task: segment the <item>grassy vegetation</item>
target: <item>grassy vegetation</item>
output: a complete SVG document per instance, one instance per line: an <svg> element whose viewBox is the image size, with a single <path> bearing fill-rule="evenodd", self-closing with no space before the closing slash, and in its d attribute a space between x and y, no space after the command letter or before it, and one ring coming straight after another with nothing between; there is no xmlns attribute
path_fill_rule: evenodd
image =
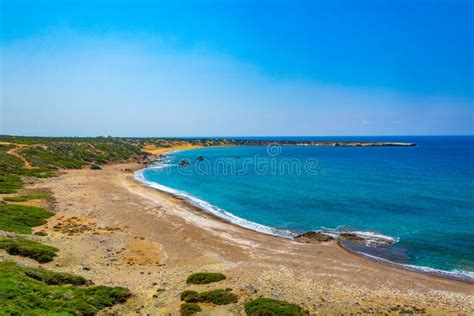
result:
<svg viewBox="0 0 474 316"><path fill-rule="evenodd" d="M4 193L5 194L15 193L19 189L23 186L23 182L21 180L20 176L19 176L15 174L3 174L0 170L0 194Z"/></svg>
<svg viewBox="0 0 474 316"><path fill-rule="evenodd" d="M30 194L17 196L11 197L4 197L3 200L10 202L25 202L30 200L41 199L46 199L50 197L50 194L48 193L39 193L35 194Z"/></svg>
<svg viewBox="0 0 474 316"><path fill-rule="evenodd" d="M200 293L204 300L204 302L209 302L218 305L224 305L232 303L237 302L238 298L235 294L229 291L224 290L220 289L216 289L218 290L214 290Z"/></svg>
<svg viewBox="0 0 474 316"><path fill-rule="evenodd" d="M0 144L0 193L14 193L23 186L21 176L41 177L40 178L55 176L58 169L76 169L93 163L98 164L123 160L127 160L135 156L143 154L141 150L143 142L133 139L109 138L100 137L98 138L55 138L10 136L0 135L0 141L13 143L8 145ZM33 168L25 168L24 162L19 158L7 152L16 148L16 153L27 160ZM28 145L17 149L15 144Z"/></svg>
<svg viewBox="0 0 474 316"><path fill-rule="evenodd" d="M187 284L206 284L214 282L217 282L226 279L226 276L221 273L216 273L200 272L198 273L194 273L189 276L186 281Z"/></svg>
<svg viewBox="0 0 474 316"><path fill-rule="evenodd" d="M46 177L54 176L55 174L54 170L45 167L32 169L28 169L24 168L24 162L19 158L13 155L6 153L10 150L16 147L12 145L0 145L0 193L14 193L24 185L21 180L21 176L30 176L43 178Z"/></svg>
<svg viewBox="0 0 474 316"><path fill-rule="evenodd" d="M3 205L0 204L0 230L8 231L13 232L25 234L31 234L32 231L31 228L37 226L45 224L47 218L51 217L54 213L41 208L33 207L30 206L14 205L9 204Z"/></svg>
<svg viewBox="0 0 474 316"><path fill-rule="evenodd" d="M30 146L22 148L20 152L33 166L38 167L57 169L57 168L72 169L77 169L89 164L94 163L100 164L109 162L129 159L133 155L141 154L141 150L137 147L124 142L91 142L84 143L51 143L46 146Z"/></svg>
<svg viewBox="0 0 474 316"><path fill-rule="evenodd" d="M181 316L189 316L201 311L201 309L199 305L192 303L182 303L180 307L180 312Z"/></svg>
<svg viewBox="0 0 474 316"><path fill-rule="evenodd" d="M24 271L27 276L36 280L40 281L49 285L64 285L68 284L73 285L84 285L88 282L85 278L71 274L67 273L59 272L54 272L42 269L30 269L25 271Z"/></svg>
<svg viewBox="0 0 474 316"><path fill-rule="evenodd" d="M5 249L8 254L21 256L31 258L41 263L49 262L52 261L59 249L48 245L43 244L39 242L28 240L20 238L0 238L0 249Z"/></svg>
<svg viewBox="0 0 474 316"><path fill-rule="evenodd" d="M125 301L130 295L129 290L124 288L99 286L87 287L88 281L82 277L66 273L59 273L22 267L10 262L0 262L0 315L94 315L101 309ZM89 165L97 166L103 163L125 160L141 155L142 143L132 140L109 138L45 138L0 136L0 141L9 142L15 144L0 145L0 194L10 194L16 192L23 187L22 177L54 177L60 169L74 169ZM1 200L0 205L0 230L26 234L31 234L33 227L47 223L46 219L55 214L41 208L8 204ZM40 262L47 262L52 260L58 249L38 242L15 238L0 238L0 248L5 249L8 253L32 258ZM23 202L33 199L48 198L50 194L30 194L3 198L9 202ZM28 146L17 146L23 144Z"/></svg>
<svg viewBox="0 0 474 316"><path fill-rule="evenodd" d="M189 303L195 303L202 302L203 300L201 296L200 296L198 292L189 290L188 290L181 292L180 298L181 300L186 302Z"/></svg>
<svg viewBox="0 0 474 316"><path fill-rule="evenodd" d="M239 298L234 293L221 289L209 291L199 293L195 291L185 291L181 293L181 300L187 303L203 303L201 302L212 303L218 305L224 305L236 302Z"/></svg>
<svg viewBox="0 0 474 316"><path fill-rule="evenodd" d="M245 307L246 314L249 316L261 316L265 315L274 316L303 316L308 314L298 305L289 303L285 301L276 300L268 298L258 298L246 304Z"/></svg>
<svg viewBox="0 0 474 316"><path fill-rule="evenodd" d="M19 173L20 170L22 170L23 162L18 158L14 156L6 153L7 151L13 148L12 146L0 145L0 193L15 193L18 189L22 187L22 182Z"/></svg>
<svg viewBox="0 0 474 316"><path fill-rule="evenodd" d="M121 287L109 287L103 286L83 287L88 282L83 278L68 274L21 267L11 262L0 262L0 315L94 315L102 309L116 304L125 302L130 296L129 290Z"/></svg>

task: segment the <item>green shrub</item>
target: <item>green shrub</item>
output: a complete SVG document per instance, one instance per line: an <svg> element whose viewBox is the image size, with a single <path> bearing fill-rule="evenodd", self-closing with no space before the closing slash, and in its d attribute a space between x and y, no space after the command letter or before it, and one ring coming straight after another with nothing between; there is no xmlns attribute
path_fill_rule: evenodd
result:
<svg viewBox="0 0 474 316"><path fill-rule="evenodd" d="M0 171L0 194L9 194L14 193L23 186L23 182L21 180L20 176L19 176L15 174L2 174Z"/></svg>
<svg viewBox="0 0 474 316"><path fill-rule="evenodd" d="M86 295L91 297L88 302L96 306L111 306L117 303L123 303L129 298L131 294L129 290L125 288L121 287L115 287L111 288L106 286L94 286L84 290Z"/></svg>
<svg viewBox="0 0 474 316"><path fill-rule="evenodd" d="M236 302L238 300L238 296L231 292L225 290L219 289L218 290L214 290L200 293L200 295L203 299L204 302L209 302L218 305L224 305Z"/></svg>
<svg viewBox="0 0 474 316"><path fill-rule="evenodd" d="M303 316L307 314L300 306L283 301L276 300L268 298L259 298L245 304L245 311L248 316L267 316L265 315L274 316Z"/></svg>
<svg viewBox="0 0 474 316"><path fill-rule="evenodd" d="M218 305L224 305L236 302L238 300L238 296L229 291L218 289L219 290L214 290L200 293L193 291L188 290L181 293L181 300L187 303L199 303L203 302L212 303Z"/></svg>
<svg viewBox="0 0 474 316"><path fill-rule="evenodd" d="M32 231L31 228L37 226L42 225L46 223L46 219L54 215L54 213L41 208L27 206L7 204L8 205L0 205L0 230L8 231L26 234L31 234Z"/></svg>
<svg viewBox="0 0 474 316"><path fill-rule="evenodd" d="M9 194L17 192L23 185L21 177L26 176L43 178L57 176L57 169L77 169L94 162L98 164L129 159L133 157L143 154L140 148L141 143L134 139L105 138L101 137L95 138L57 138L27 137L0 135L0 140L17 144L25 144L30 146L19 148L15 152L27 160L33 168L25 168L23 160L16 156L7 152L18 147L14 144L10 145L0 145L0 194Z"/></svg>
<svg viewBox="0 0 474 316"><path fill-rule="evenodd" d="M206 284L214 282L217 282L226 279L226 276L220 273L219 273L198 272L200 273L194 273L189 276L186 281L187 284Z"/></svg>
<svg viewBox="0 0 474 316"><path fill-rule="evenodd" d="M97 164L115 161L125 160L142 153L139 147L133 144L123 140L113 140L85 138L80 141L72 139L58 139L50 138L47 145L37 146L33 145L20 149L21 154L35 167L55 169L59 168L68 169L77 169L92 163Z"/></svg>
<svg viewBox="0 0 474 316"><path fill-rule="evenodd" d="M182 292L180 297L182 301L184 301L188 303L194 303L203 302L204 300L203 298L198 292L194 291L187 290L187 291Z"/></svg>
<svg viewBox="0 0 474 316"><path fill-rule="evenodd" d="M23 202L36 199L46 199L50 197L50 194L46 193L43 193L39 194L33 194L23 195L12 197L8 197L2 198L6 201L11 202Z"/></svg>
<svg viewBox="0 0 474 316"><path fill-rule="evenodd" d="M43 244L39 242L24 239L4 238L0 238L0 249L4 249L11 255L17 255L34 259L38 262L43 263L52 261L59 249L54 247Z"/></svg>
<svg viewBox="0 0 474 316"><path fill-rule="evenodd" d="M118 303L123 303L130 295L129 290L119 287L107 287L103 286L83 287L87 282L84 278L68 274L28 268L19 266L11 262L0 262L0 315L94 315L102 309Z"/></svg>
<svg viewBox="0 0 474 316"><path fill-rule="evenodd" d="M49 285L61 285L68 284L79 285L83 285L87 283L86 279L82 277L67 273L59 272L52 272L47 270L41 269L31 269L27 271L26 270L25 274L30 277L34 279L45 283Z"/></svg>
<svg viewBox="0 0 474 316"><path fill-rule="evenodd" d="M4 197L3 200L9 202L24 202L29 200L26 197L22 196L16 196L14 197Z"/></svg>
<svg viewBox="0 0 474 316"><path fill-rule="evenodd" d="M182 303L180 307L180 314L183 316L189 316L201 311L201 309L199 305L192 303Z"/></svg>

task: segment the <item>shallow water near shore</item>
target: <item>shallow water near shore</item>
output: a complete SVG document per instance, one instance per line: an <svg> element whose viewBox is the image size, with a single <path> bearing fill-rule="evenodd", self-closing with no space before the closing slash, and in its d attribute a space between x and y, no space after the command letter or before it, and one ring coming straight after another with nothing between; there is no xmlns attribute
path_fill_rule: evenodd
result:
<svg viewBox="0 0 474 316"><path fill-rule="evenodd" d="M199 207L240 225L267 233L290 238L299 232L324 230L330 233L355 232L367 239L367 245L352 245L353 250L414 268L424 269L431 272L441 270L450 275L474 281L474 235L472 231L474 224L474 136L446 137L381 137L289 138L307 140L393 141L418 143L417 147L316 147L304 146L234 147L205 148L173 153L150 167L136 174L137 178L147 184L185 198ZM397 241L391 245L383 244L384 241Z"/></svg>

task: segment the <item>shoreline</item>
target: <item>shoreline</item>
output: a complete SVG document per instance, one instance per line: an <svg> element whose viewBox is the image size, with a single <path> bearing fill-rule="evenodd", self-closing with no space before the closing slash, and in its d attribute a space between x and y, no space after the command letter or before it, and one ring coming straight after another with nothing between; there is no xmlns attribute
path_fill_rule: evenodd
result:
<svg viewBox="0 0 474 316"><path fill-rule="evenodd" d="M158 191L176 198L187 204L188 206L213 217L217 220L225 222L247 230L266 235L295 241L295 237L299 234L287 230L283 230L246 220L237 216L232 213L213 205L206 201L195 197L187 192L171 188L164 185L146 180L142 173L150 166L133 170L133 177L136 182L144 186ZM349 246L345 246L336 238L339 247L358 257L380 264L404 270L446 279L464 282L468 284L474 284L474 272L453 270L453 271L437 269L429 267L406 264L391 261L382 257L374 256L360 251L352 250ZM177 152L206 148L207 147L197 147L193 148L183 148L161 152L161 156L171 155ZM314 232L321 232L325 234L321 229ZM198 204L205 203L205 207ZM210 209L215 209L218 211L214 212ZM391 236L381 236L392 238Z"/></svg>
<svg viewBox="0 0 474 316"><path fill-rule="evenodd" d="M245 315L242 305L249 300L262 296L285 300L302 306L312 313L332 314L383 313L429 313L434 315L467 314L474 309L474 286L464 282L401 269L371 261L349 252L335 242L315 244L307 244L257 232L237 226L204 212L181 199L135 182L132 170L140 170L145 165L136 163L118 163L104 166L102 170L68 170L54 178L40 179L28 185L28 189L48 189L52 192L56 214L43 226L38 227L34 230L47 232L47 236L32 237L60 249L57 260L40 266L50 270L75 273L100 284L128 287L135 295L125 304L111 308L108 312L120 314L143 315L179 315L180 294L184 290L210 290L218 288L231 288L239 297L239 303L216 307L204 306L205 315ZM201 286L189 286L184 282L190 273L199 271L220 272L226 275L227 279L216 284ZM34 261L0 253L6 259L34 266Z"/></svg>

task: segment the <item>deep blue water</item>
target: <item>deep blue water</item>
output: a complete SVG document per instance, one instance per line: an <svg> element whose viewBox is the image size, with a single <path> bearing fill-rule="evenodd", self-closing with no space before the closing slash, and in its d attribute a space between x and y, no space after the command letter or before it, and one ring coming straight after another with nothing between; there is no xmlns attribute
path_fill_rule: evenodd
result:
<svg viewBox="0 0 474 316"><path fill-rule="evenodd" d="M374 232L395 238L399 241L390 246L363 248L359 250L400 263L449 271L457 270L474 272L474 136L441 136L436 137L346 137L288 138L293 139L383 141L415 142L419 145L415 147L312 147L308 146L262 147L228 147L199 149L180 152L171 155L155 168L146 169L142 174L147 181L160 184L180 191L181 195L188 194L212 205L200 205L205 208L214 207L220 211L224 210L243 219L282 230L301 232L313 230L328 229ZM191 165L181 168L177 162L187 159ZM197 156L203 156L205 161L196 161Z"/></svg>

